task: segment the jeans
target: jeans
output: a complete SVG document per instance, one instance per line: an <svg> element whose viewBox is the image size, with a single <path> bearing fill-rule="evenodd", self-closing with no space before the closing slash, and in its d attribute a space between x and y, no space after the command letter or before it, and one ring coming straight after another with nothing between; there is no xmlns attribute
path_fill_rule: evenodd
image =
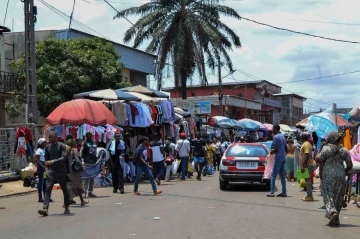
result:
<svg viewBox="0 0 360 239"><path fill-rule="evenodd" d="M48 178L47 177L46 184L46 189L44 203L43 205L43 209L47 209L49 208L49 204L51 197L52 190L55 183L55 182ZM70 205L70 198L67 186L67 182L65 181L59 184L62 190L64 199L64 206L67 207Z"/></svg>
<svg viewBox="0 0 360 239"><path fill-rule="evenodd" d="M308 169L310 177L306 179L305 178L306 185L307 195L308 197L312 197L313 196L312 192L312 188L311 175L314 168L313 166L307 166L306 168Z"/></svg>
<svg viewBox="0 0 360 239"><path fill-rule="evenodd" d="M138 190L138 185L142 176L142 173L146 173L145 174L149 179L152 186L152 188L154 192L158 190L157 189L152 172L151 171L148 167L147 165L140 165L142 166L137 165L136 168L136 177L134 185L134 192L137 192Z"/></svg>
<svg viewBox="0 0 360 239"><path fill-rule="evenodd" d="M113 187L114 191L117 191L119 189L123 189L124 187L124 181L123 172L123 168L122 168L119 160L114 161L116 162L113 161L113 164L111 172L112 174ZM90 193L90 188L89 191Z"/></svg>
<svg viewBox="0 0 360 239"><path fill-rule="evenodd" d="M279 162L275 161L274 164L272 173L271 178L271 183L270 187L271 189L270 193L273 194L275 193L275 183L277 175L281 175L280 176L282 187L282 194L286 194L286 176L285 165L285 161Z"/></svg>
<svg viewBox="0 0 360 239"><path fill-rule="evenodd" d="M154 171L154 175L157 179L161 180L164 172L164 160L157 162L153 162Z"/></svg>
<svg viewBox="0 0 360 239"><path fill-rule="evenodd" d="M181 179L184 180L186 175L187 169L187 167L188 157L180 157L181 163Z"/></svg>
<svg viewBox="0 0 360 239"><path fill-rule="evenodd" d="M91 194L93 192L94 186L94 178L90 178L92 179L88 179L84 180L84 191L88 193L89 194Z"/></svg>
<svg viewBox="0 0 360 239"><path fill-rule="evenodd" d="M38 198L39 200L43 199L43 193L45 194L46 187L44 187L44 175L45 169L39 165L38 166L37 170L38 176L38 182L37 186L38 192Z"/></svg>
<svg viewBox="0 0 360 239"><path fill-rule="evenodd" d="M166 168L166 173L165 180L170 180L172 168L172 165L167 165Z"/></svg>

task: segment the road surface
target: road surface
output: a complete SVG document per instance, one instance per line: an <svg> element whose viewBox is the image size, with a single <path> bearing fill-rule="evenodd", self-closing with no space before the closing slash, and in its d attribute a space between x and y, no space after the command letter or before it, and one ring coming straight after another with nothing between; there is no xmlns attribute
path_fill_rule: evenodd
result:
<svg viewBox="0 0 360 239"><path fill-rule="evenodd" d="M90 203L87 207L71 206L72 215L63 215L62 200L62 193L58 190L54 192L53 198L55 202L51 204L49 217L43 218L36 213L43 206L37 202L37 194L10 198L0 199L0 239L74 238L78 239L87 238L136 238L163 239L167 238L178 239L216 239L275 239L290 238L294 239L343 238L351 239L360 238L360 210L354 205L349 205L347 210L342 211L340 219L342 224L341 228L330 228L326 225L328 221L324 216L325 212L318 209L323 203L318 191L314 193L316 202L302 202L301 198L305 193L300 191L295 183L288 184L288 198L267 198L264 185L237 185L224 192L219 190L217 175L203 178L200 182L192 179L184 181L173 181L160 186L164 193L160 196L153 196L150 184L140 184L140 191L143 196L132 196L133 185L126 186L126 194L113 194L111 188L101 188L94 191L99 197L95 199L90 199ZM160 220L153 220L158 216Z"/></svg>

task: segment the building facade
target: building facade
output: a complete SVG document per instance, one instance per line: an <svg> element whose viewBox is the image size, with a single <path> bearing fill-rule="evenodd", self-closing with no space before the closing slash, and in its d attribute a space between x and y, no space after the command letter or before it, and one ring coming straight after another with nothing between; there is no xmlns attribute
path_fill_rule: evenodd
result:
<svg viewBox="0 0 360 239"><path fill-rule="evenodd" d="M250 118L265 123L269 123L273 124L280 123L280 117L281 103L272 96L281 92L281 87L278 86L267 81L262 80L260 81L250 81L238 83L237 82L231 83L223 83L222 88L223 97L222 101L224 116L235 119ZM187 101L211 101L212 106L211 109L211 116L219 115L219 84L212 84L207 86L194 86L188 87L187 94ZM170 97L176 106L178 102L183 102L181 99L181 92L174 88L165 88L164 91L170 92Z"/></svg>
<svg viewBox="0 0 360 239"><path fill-rule="evenodd" d="M147 86L148 79L150 75L155 75L155 68L154 63L156 59L156 56L118 43L109 41L109 42L113 44L119 55L119 60L124 66L122 74L125 80L129 80L132 85L140 85ZM11 75L13 71L10 65L11 60L17 59L23 55L25 51L25 43L24 32L5 32L0 38L1 49L0 50L0 56L1 62L0 67L0 71L7 75ZM67 29L65 30L52 30L36 31L35 36L35 41L44 41L50 38L63 39L63 40L70 39L80 39L97 37L74 29ZM5 114L4 107L1 106L5 104L5 98L0 98L0 123L0 128L19 124L24 122L25 116L21 116L19 119L11 119ZM1 81L0 86L4 84L4 80ZM40 118L39 123L44 120Z"/></svg>
<svg viewBox="0 0 360 239"><path fill-rule="evenodd" d="M280 93L273 95L275 99L281 102L280 121L280 123L290 125L288 126L293 126L304 118L304 110L303 103L306 99L306 98L296 94L290 94Z"/></svg>

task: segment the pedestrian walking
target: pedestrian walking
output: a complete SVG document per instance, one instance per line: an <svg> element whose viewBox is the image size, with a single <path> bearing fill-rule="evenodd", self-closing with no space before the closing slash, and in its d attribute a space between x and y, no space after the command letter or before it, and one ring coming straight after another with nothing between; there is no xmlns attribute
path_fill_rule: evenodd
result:
<svg viewBox="0 0 360 239"><path fill-rule="evenodd" d="M286 157L286 161L285 166L287 179L290 183L291 180L295 178L294 175L294 157L295 147L294 142L292 138L288 138L287 141L287 147L288 151Z"/></svg>
<svg viewBox="0 0 360 239"><path fill-rule="evenodd" d="M65 209L64 214L70 214L69 205L69 193L67 187L67 183L68 179L67 175L70 170L69 164L67 156L66 147L63 143L58 142L57 139L56 133L52 131L49 134L49 138L50 144L46 146L45 151L45 165L47 168L47 178L46 187L45 198L43 206L43 210L38 211L39 215L48 216L48 212L49 204L53 187L55 183L59 183L63 193L64 199L64 205Z"/></svg>
<svg viewBox="0 0 360 239"><path fill-rule="evenodd" d="M278 125L274 125L273 128L273 142L270 154L275 155L273 170L271 176L270 190L270 194L267 195L267 197L274 197L275 195L275 182L278 175L280 175L281 182L282 186L282 193L281 193L276 196L281 197L287 197L286 186L286 175L285 166L287 150L287 144L285 138L280 132L280 126Z"/></svg>
<svg viewBox="0 0 360 239"><path fill-rule="evenodd" d="M174 161L174 157L175 149L176 145L175 144L171 142L171 139L167 139L165 145L163 152L164 150L164 155L166 167L166 171L165 180L169 182L171 177L171 175L172 165Z"/></svg>
<svg viewBox="0 0 360 239"><path fill-rule="evenodd" d="M216 166L219 172L220 163L221 159L221 152L222 146L220 140L221 139L214 139L215 156L214 159L214 170L216 170Z"/></svg>
<svg viewBox="0 0 360 239"><path fill-rule="evenodd" d="M82 144L80 152L80 156L83 160L85 164L94 164L97 162L96 151L97 146L95 142L92 139L92 133L87 131L86 135L86 139ZM98 197L93 193L94 185L94 178L92 178L84 180L84 183L85 197Z"/></svg>
<svg viewBox="0 0 360 239"><path fill-rule="evenodd" d="M124 194L124 171L121 165L120 160L120 156L124 153L126 149L124 141L121 140L121 135L117 132L114 137L116 139L110 144L109 148L110 156L111 157L110 164L112 177L113 185L113 193L117 193L119 189L121 194Z"/></svg>
<svg viewBox="0 0 360 239"><path fill-rule="evenodd" d="M179 157L181 161L181 180L185 180L186 172L187 172L187 168L189 157L189 153L191 149L190 144L191 143L187 140L185 132L180 134L180 139L177 143L175 148L178 153Z"/></svg>
<svg viewBox="0 0 360 239"><path fill-rule="evenodd" d="M304 173L306 169L308 170L309 174L310 175L311 175L316 165L314 158L313 160L312 150L312 146L309 141L309 135L305 133L304 132L301 136L302 145L300 151L300 160L299 165L301 169L301 172ZM305 179L306 185L307 197L301 199L304 201L314 201L313 194L312 195L313 186L310 177Z"/></svg>
<svg viewBox="0 0 360 239"><path fill-rule="evenodd" d="M148 160L148 154L147 150L146 145L149 144L149 139L146 137L142 137L139 142L139 145L136 150L134 157L134 163L136 167L136 177L134 185L134 194L132 195L141 195L138 190L138 185L142 176L143 172L149 179L154 193L154 195L158 195L162 193L162 191L157 189L152 172L150 171L153 169Z"/></svg>
<svg viewBox="0 0 360 239"><path fill-rule="evenodd" d="M353 166L349 151L340 144L341 140L341 135L337 132L330 132L327 137L327 145L323 147L319 157L320 159L320 176L322 184L322 190L324 203L326 207L326 217L330 219L329 224L331 226L339 226L340 224L339 215L343 205L344 199L344 194L346 186L345 179L347 173L351 170ZM347 165L344 169L344 162Z"/></svg>
<svg viewBox="0 0 360 239"><path fill-rule="evenodd" d="M34 160L37 165L38 182L37 186L38 192L38 202L44 203L43 194L45 191L46 187L44 187L44 182L45 162L45 151L46 143L47 143L45 138L40 138L38 141L37 151L36 149Z"/></svg>
<svg viewBox="0 0 360 239"><path fill-rule="evenodd" d="M201 180L201 175L205 160L205 149L206 143L204 139L203 140L198 132L196 135L196 137L193 141L192 139L192 153L195 165L195 167L197 174L197 180Z"/></svg>
<svg viewBox="0 0 360 239"><path fill-rule="evenodd" d="M155 181L156 181L158 185L161 185L161 180L163 176L165 164L164 160L163 151L163 143L156 139L150 143L150 146L152 154L152 159L154 170Z"/></svg>

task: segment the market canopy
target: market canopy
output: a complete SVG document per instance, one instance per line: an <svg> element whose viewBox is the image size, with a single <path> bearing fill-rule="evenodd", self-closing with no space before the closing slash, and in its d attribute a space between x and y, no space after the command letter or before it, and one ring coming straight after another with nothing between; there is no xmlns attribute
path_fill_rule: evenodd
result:
<svg viewBox="0 0 360 239"><path fill-rule="evenodd" d="M350 124L349 122L345 120L342 116L338 115L336 115L337 122L338 126L349 126ZM304 119L297 123L296 126L297 128L304 129L308 124L308 122L310 117L308 117Z"/></svg>
<svg viewBox="0 0 360 239"><path fill-rule="evenodd" d="M134 101L138 101L142 100L138 97L128 93L120 90L109 89L105 89L103 90L99 90L91 91L75 94L74 93L73 98L77 99L80 98L101 99L106 100L123 100Z"/></svg>
<svg viewBox="0 0 360 239"><path fill-rule="evenodd" d="M289 132L294 132L297 131L293 129L289 126L285 124L280 124L279 127L280 125L280 129L282 132L291 133Z"/></svg>
<svg viewBox="0 0 360 239"><path fill-rule="evenodd" d="M331 107L325 111L317 114L315 115L311 115L308 120L308 124L306 125L305 129L316 133L319 138L324 137L331 132L335 131L338 132L338 127L336 124L335 119L335 115Z"/></svg>
<svg viewBox="0 0 360 239"><path fill-rule="evenodd" d="M256 131L261 130L268 130L266 126L259 122L248 118L245 118L238 121L244 130Z"/></svg>
<svg viewBox="0 0 360 239"><path fill-rule="evenodd" d="M360 105L358 105L352 109L349 113L350 116L357 119L360 119Z"/></svg>
<svg viewBox="0 0 360 239"><path fill-rule="evenodd" d="M134 92L144 94L153 97L160 98L164 98L166 99L170 97L166 94L160 91L155 90L150 88L139 85L137 86L133 86L119 89L120 91L129 92Z"/></svg>
<svg viewBox="0 0 360 239"><path fill-rule="evenodd" d="M273 127L273 126L274 125L265 123L263 124L267 129L268 131L272 131Z"/></svg>
<svg viewBox="0 0 360 239"><path fill-rule="evenodd" d="M230 119L226 117L220 116L214 116L210 118L208 124L213 127L216 127L230 129L242 129L242 126L236 120Z"/></svg>
<svg viewBox="0 0 360 239"><path fill-rule="evenodd" d="M77 99L63 103L54 110L46 119L46 123L53 125L61 124L72 125L78 125L86 123L86 124L95 125L114 124L118 121L113 114L105 105L100 102L86 99Z"/></svg>

